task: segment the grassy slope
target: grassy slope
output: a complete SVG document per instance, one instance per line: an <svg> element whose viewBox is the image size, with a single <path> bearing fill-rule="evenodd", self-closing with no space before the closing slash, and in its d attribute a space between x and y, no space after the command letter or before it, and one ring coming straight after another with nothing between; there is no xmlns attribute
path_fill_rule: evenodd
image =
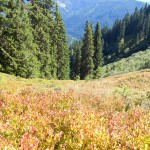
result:
<svg viewBox="0 0 150 150"><path fill-rule="evenodd" d="M35 149L41 148L44 149L48 148L51 149L65 149L69 150L74 149L105 149L103 150L112 149L139 149L146 150L150 149L150 115L149 111L150 107L150 69L137 72L105 78L100 80L88 81L50 81L39 79L29 79L29 80L0 73L0 148L6 148Z"/></svg>
<svg viewBox="0 0 150 150"><path fill-rule="evenodd" d="M133 54L129 57L128 58L124 58L116 62L106 65L103 68L105 77L106 76L120 74L121 74L133 71L138 71L138 70L150 68L150 49L146 49L148 50L138 52L134 54Z"/></svg>

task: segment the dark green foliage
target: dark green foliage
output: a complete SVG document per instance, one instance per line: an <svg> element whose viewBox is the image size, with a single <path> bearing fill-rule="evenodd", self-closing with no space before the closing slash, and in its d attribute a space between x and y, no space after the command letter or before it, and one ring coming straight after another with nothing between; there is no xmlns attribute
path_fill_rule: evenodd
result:
<svg viewBox="0 0 150 150"><path fill-rule="evenodd" d="M54 27L53 17L51 11L51 10L53 7L53 2L50 0L41 1L39 0L35 1L33 0L32 3L29 4L30 11L29 12L32 25L32 26L34 30L34 39L38 46L37 49L38 54L37 52L38 59L40 63L40 77L49 79L54 78L56 78L56 61L55 63L56 57L56 51L55 47L52 46L52 34Z"/></svg>
<svg viewBox="0 0 150 150"><path fill-rule="evenodd" d="M81 54L81 48L82 44L80 40L79 42L77 42L76 46L77 44L75 56L74 70L76 76L80 76L81 66L81 57L82 59Z"/></svg>
<svg viewBox="0 0 150 150"><path fill-rule="evenodd" d="M93 36L93 32L91 26L88 21L86 23L85 32L83 40L82 54L81 65L81 79L85 79L87 77L92 75L94 67L93 57L94 55L94 47Z"/></svg>
<svg viewBox="0 0 150 150"><path fill-rule="evenodd" d="M71 45L70 46L69 50L70 48L70 53L71 63L70 67L71 71L71 79L76 79L78 76L78 78L80 77L81 65L81 57L82 59L81 54L81 49L83 45L82 40L80 41L76 41Z"/></svg>
<svg viewBox="0 0 150 150"><path fill-rule="evenodd" d="M25 8L25 4L20 0L16 1L12 1L4 2L5 5L1 6L2 10L5 15L1 15L1 19L3 23L2 25L1 23L1 35L0 40L1 38L0 45L0 63L2 67L1 70L3 72L9 73L17 75L24 77L34 77L39 75L38 70L39 64L35 55L36 49L36 44L33 40L32 29L29 22L28 13L24 8Z"/></svg>
<svg viewBox="0 0 150 150"><path fill-rule="evenodd" d="M94 32L93 29L92 24L90 24L87 20L85 28L85 33L83 39L79 41L74 42L71 46L70 44L71 60L71 78L74 79L79 79L79 77L82 79L87 79L98 78L102 76L103 55L103 51L104 43L100 27L100 23L97 23L97 24Z"/></svg>
<svg viewBox="0 0 150 150"><path fill-rule="evenodd" d="M105 60L105 64L112 63L115 61L117 61L122 58L127 57L134 53L138 52L139 50L143 50L147 48L150 43L149 37L150 29L150 16L149 18L150 11L150 7L149 5L145 5L145 7L144 7L139 10L136 8L134 13L132 15L128 14L121 20L116 20L111 30L107 27L105 27L102 31L103 36L104 40L104 50Z"/></svg>
<svg viewBox="0 0 150 150"><path fill-rule="evenodd" d="M147 18L146 25L145 36L149 42L150 40L150 15L149 13Z"/></svg>
<svg viewBox="0 0 150 150"><path fill-rule="evenodd" d="M66 33L64 25L62 21L62 18L60 12L59 13L58 8L56 5L55 19L54 36L53 43L54 41L57 51L57 58L56 56L57 64L57 75L58 79L69 79L70 70L69 67L70 67L69 64L69 51L68 47L66 43Z"/></svg>
<svg viewBox="0 0 150 150"><path fill-rule="evenodd" d="M28 3L25 3L21 0L4 0L0 2L0 47L0 71L7 73L13 74L19 76L28 78L35 77L40 77L50 79L54 78L63 79L69 79L69 55L68 48L66 42L66 34L63 22L60 14L58 9L54 9L54 0L46 0L42 1L38 0L32 0Z"/></svg>
<svg viewBox="0 0 150 150"><path fill-rule="evenodd" d="M95 64L94 70L96 70L99 68L97 67L102 67L103 63L103 41L101 32L100 25L101 24L97 23L94 36L94 66Z"/></svg>
<svg viewBox="0 0 150 150"><path fill-rule="evenodd" d="M148 5L138 11L137 7L132 15L128 14L121 20L117 19L111 29L106 26L101 30L99 23L96 26L95 30L93 30L93 25L87 21L86 24L84 38L80 41L74 42L70 47L70 59L69 56L69 50L67 44L66 32L62 17L56 5L53 0L33 0L29 3L25 3L21 0L2 0L0 4L0 71L3 72L8 73L27 78L36 77L51 79L69 79L69 75L73 79L88 79L101 77L103 73L102 66L108 64L108 63L117 61L125 57L128 57L134 53L138 52L140 50L145 50L150 44L150 6ZM146 65L150 65L147 61Z"/></svg>

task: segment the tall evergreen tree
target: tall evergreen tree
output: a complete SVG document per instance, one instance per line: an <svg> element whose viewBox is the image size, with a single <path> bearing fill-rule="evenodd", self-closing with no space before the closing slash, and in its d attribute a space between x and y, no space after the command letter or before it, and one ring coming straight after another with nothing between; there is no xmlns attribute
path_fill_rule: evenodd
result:
<svg viewBox="0 0 150 150"><path fill-rule="evenodd" d="M125 28L126 30L125 25L125 21L123 20L120 24L119 39L121 39L119 40L124 39L125 33Z"/></svg>
<svg viewBox="0 0 150 150"><path fill-rule="evenodd" d="M96 70L99 68L97 67L102 67L103 63L103 49L104 43L102 37L100 25L100 23L97 23L94 36L94 49L95 47L94 51L95 49L94 56L94 66L95 64L94 70Z"/></svg>
<svg viewBox="0 0 150 150"><path fill-rule="evenodd" d="M85 32L83 40L82 54L81 67L81 79L85 79L85 78L93 73L94 65L93 61L94 51L93 33L91 27L91 26L87 20L86 23Z"/></svg>
<svg viewBox="0 0 150 150"><path fill-rule="evenodd" d="M116 41L119 35L120 31L120 27L121 21L117 19L113 25L111 32L111 39L109 40L113 41Z"/></svg>
<svg viewBox="0 0 150 150"><path fill-rule="evenodd" d="M80 41L76 41L71 44L69 48L70 54L71 55L70 58L71 63L70 64L71 75L71 79L78 79L80 78L81 64L81 52L82 44L82 40L78 40Z"/></svg>
<svg viewBox="0 0 150 150"><path fill-rule="evenodd" d="M32 0L30 4L29 3L30 12L30 17L33 29L34 29L34 39L37 45L38 45L37 49L37 53L38 59L40 63L40 77L49 79L54 78L56 78L56 66L55 59L56 61L55 50L56 50L54 46L52 46L53 41L52 40L52 35L54 28L53 13L52 11L54 6L52 5L54 4L52 0L42 0L44 1L36 0Z"/></svg>
<svg viewBox="0 0 150 150"><path fill-rule="evenodd" d="M0 18L3 22L0 27L1 32L0 37L1 41L0 42L0 60L1 68L0 66L1 71L17 75L24 77L33 77L38 76L38 67L39 65L37 59L35 55L36 44L33 42L33 38L32 31L29 20L27 11L25 9L25 4L21 0L14 1L10 0L6 1L8 2L4 1L3 6L1 4L1 10L3 13Z"/></svg>
<svg viewBox="0 0 150 150"><path fill-rule="evenodd" d="M146 29L145 33L146 37L150 43L150 14L148 14L147 19L146 25Z"/></svg>
<svg viewBox="0 0 150 150"><path fill-rule="evenodd" d="M57 51L57 75L58 79L69 79L70 70L69 67L70 69L69 62L70 64L69 55L69 50L67 44L66 36L66 32L62 18L62 17L58 9L58 7L56 4L56 11L54 15L55 15L55 19L54 34L53 43L54 41Z"/></svg>
<svg viewBox="0 0 150 150"><path fill-rule="evenodd" d="M82 41L77 41L76 43L75 41L75 46L74 59L74 75L75 77L79 76L80 78L81 64L81 55Z"/></svg>
<svg viewBox="0 0 150 150"><path fill-rule="evenodd" d="M127 13L124 18L125 24L125 36L128 36L130 34L130 30L129 26L131 21L131 15L128 13Z"/></svg>
<svg viewBox="0 0 150 150"><path fill-rule="evenodd" d="M117 52L118 54L121 53L124 47L124 43L125 31L125 21L124 20L120 22L120 25L118 38L117 41L118 39L117 46L118 51Z"/></svg>

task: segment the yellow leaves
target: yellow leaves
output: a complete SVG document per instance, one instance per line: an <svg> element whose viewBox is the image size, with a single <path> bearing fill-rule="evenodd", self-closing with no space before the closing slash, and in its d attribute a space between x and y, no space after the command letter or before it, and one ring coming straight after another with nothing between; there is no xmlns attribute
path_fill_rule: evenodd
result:
<svg viewBox="0 0 150 150"><path fill-rule="evenodd" d="M150 146L149 148L148 144L145 144L145 146L144 150L149 150Z"/></svg>
<svg viewBox="0 0 150 150"><path fill-rule="evenodd" d="M115 82L118 86L113 88L113 76L109 79L104 79L100 81L90 81L86 82L82 81L75 82L71 81L46 81L40 80L40 83L37 79L31 80L23 80L20 78L15 81L15 79L11 78L12 84L8 84L5 92L1 92L0 99L3 103L0 109L0 141L1 139L0 147L2 149L6 146L15 148L16 149L25 149L25 147L35 149L44 149L51 150L55 148L59 150L89 149L94 150L103 149L101 150L114 149L118 150L125 149L133 149L150 150L150 144L149 140L150 132L150 113L140 106L136 107L130 107L129 111L125 112L124 109L126 103L124 100L130 96L130 100L133 102L132 95L136 89L134 89L132 94L130 94L128 89L121 88L121 87L125 87L121 81L121 86L119 92L115 93L113 91L119 87L117 82L118 78L115 78ZM57 84L62 86L61 91L53 89ZM0 84L0 88L5 87ZM22 145L19 144L22 140ZM4 78L5 83L6 82L6 78ZM15 86L17 87L15 92ZM13 93L11 89L11 88L13 88Z"/></svg>

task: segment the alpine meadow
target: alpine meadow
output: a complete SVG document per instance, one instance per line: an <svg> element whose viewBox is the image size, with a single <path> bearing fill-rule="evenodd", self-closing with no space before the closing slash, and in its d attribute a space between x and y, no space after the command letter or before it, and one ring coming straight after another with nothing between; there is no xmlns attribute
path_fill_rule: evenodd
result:
<svg viewBox="0 0 150 150"><path fill-rule="evenodd" d="M0 0L0 149L5 150L150 150L150 5L142 1L132 0L29 0Z"/></svg>

